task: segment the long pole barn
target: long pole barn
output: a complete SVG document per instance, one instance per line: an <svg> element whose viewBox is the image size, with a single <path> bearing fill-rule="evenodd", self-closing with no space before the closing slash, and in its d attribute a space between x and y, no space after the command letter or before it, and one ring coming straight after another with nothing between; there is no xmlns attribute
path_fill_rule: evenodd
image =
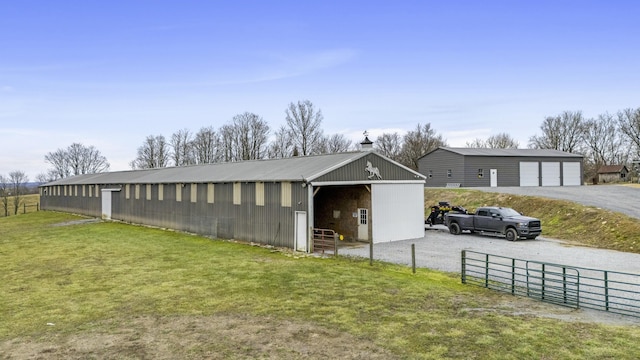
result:
<svg viewBox="0 0 640 360"><path fill-rule="evenodd" d="M233 239L295 249L306 253L313 248L312 239L314 229L330 229L343 236L347 241L382 242L424 237L424 176L373 151L360 151L325 155L138 170L81 175L50 182L40 187L41 209L74 213L114 220L173 229L224 239Z"/></svg>

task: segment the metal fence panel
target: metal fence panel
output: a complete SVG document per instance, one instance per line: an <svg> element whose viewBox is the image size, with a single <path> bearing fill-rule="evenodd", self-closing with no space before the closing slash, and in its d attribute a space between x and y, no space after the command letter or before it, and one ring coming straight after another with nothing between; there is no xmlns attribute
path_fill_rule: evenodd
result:
<svg viewBox="0 0 640 360"><path fill-rule="evenodd" d="M575 308L587 308L606 311L624 315L640 317L640 275L541 262L506 257L472 251L462 250L462 261L461 278L463 283L476 285L521 296L526 296L542 301Z"/></svg>

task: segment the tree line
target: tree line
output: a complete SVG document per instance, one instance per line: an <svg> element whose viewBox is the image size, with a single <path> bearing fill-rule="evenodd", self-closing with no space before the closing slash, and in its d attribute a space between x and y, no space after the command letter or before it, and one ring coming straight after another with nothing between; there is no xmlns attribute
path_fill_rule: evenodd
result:
<svg viewBox="0 0 640 360"><path fill-rule="evenodd" d="M217 129L212 126L203 127L196 132L186 129L180 129L168 137L161 135L148 135L138 148L136 156L129 164L133 170L164 167L264 159L272 159L334 153L356 150L360 147L341 134L326 135L322 128L323 114L309 99L289 103L285 111L285 123L273 131L262 117L248 111L237 115ZM640 108L620 110L615 114L604 113L594 118L585 118L580 111L565 111L555 116L546 117L540 127L541 133L529 137L528 147L535 149L552 149L584 155L585 178L592 178L601 165L624 164L629 165L631 160L640 158ZM420 124L403 135L396 133L383 133L374 140L374 148L383 155L414 170L418 168L418 159L425 154L441 146L448 146L446 140L432 128L430 123ZM45 155L45 161L53 167L46 173L38 175L38 181L44 182L75 175L109 171L109 162L95 147L75 143L64 149L59 149ZM466 147L481 148L519 148L520 144L507 133L500 133L484 139L478 138L466 143Z"/></svg>
<svg viewBox="0 0 640 360"><path fill-rule="evenodd" d="M11 210L14 214L18 214L19 209L23 202L23 197L27 192L26 184L28 181L27 175L22 171L17 170L10 172L7 176L0 174L0 205L5 217L9 215Z"/></svg>

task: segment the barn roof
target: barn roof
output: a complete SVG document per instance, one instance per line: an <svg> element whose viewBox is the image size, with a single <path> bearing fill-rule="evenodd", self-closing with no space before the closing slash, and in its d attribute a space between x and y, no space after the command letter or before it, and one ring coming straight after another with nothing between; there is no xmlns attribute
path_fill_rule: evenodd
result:
<svg viewBox="0 0 640 360"><path fill-rule="evenodd" d="M582 155L565 152L551 149L502 149L480 148L465 148L443 147L439 147L439 148L423 156L425 156L439 150L447 151L465 156L481 156L504 157L562 157L583 158Z"/></svg>
<svg viewBox="0 0 640 360"><path fill-rule="evenodd" d="M602 166L598 169L597 173L599 174L603 174L620 173L624 171L628 171L625 165L605 165L607 166Z"/></svg>
<svg viewBox="0 0 640 360"><path fill-rule="evenodd" d="M61 185L106 184L149 183L181 183L228 182L245 181L249 182L262 181L311 181L331 171L363 157L372 152L349 152L314 156L296 157L281 159L271 159L174 167L110 172L93 174L80 175L62 179L42 185L44 186ZM393 162L381 155L375 154L388 161ZM415 171L415 175L422 175Z"/></svg>

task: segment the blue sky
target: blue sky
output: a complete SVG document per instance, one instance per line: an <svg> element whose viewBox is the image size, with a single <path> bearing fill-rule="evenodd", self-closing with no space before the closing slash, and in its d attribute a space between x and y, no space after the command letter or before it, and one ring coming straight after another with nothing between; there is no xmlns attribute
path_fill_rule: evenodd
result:
<svg viewBox="0 0 640 360"><path fill-rule="evenodd" d="M341 133L357 141L365 129L374 137L383 132L405 132L427 122L453 146L464 146L466 142L506 131L526 148L528 138L537 133L544 118L568 110L581 110L587 118L640 105L640 1L270 1L20 1L0 0L0 175L23 169L32 179L48 168L43 155L76 142L96 146L109 160L112 170L126 170L146 135L170 135L183 127L195 132L205 125L218 128L246 110L262 116L274 130L284 123L286 105L307 98L323 111L325 133Z"/></svg>

